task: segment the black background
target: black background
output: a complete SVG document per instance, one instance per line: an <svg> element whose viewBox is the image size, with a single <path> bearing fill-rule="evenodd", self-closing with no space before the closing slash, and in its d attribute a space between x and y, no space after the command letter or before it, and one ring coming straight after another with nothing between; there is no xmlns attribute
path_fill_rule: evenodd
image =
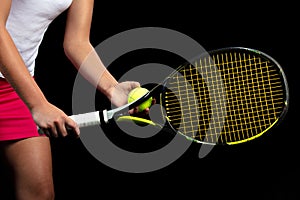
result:
<svg viewBox="0 0 300 200"><path fill-rule="evenodd" d="M299 85L298 74L298 45L297 14L294 10L295 5L287 4L267 4L250 1L239 1L233 4L214 2L208 3L200 2L196 4L186 1L178 3L162 4L158 2L141 2L137 4L96 1L91 33L91 41L94 47L104 40L120 32L134 28L151 26L169 28L185 34L194 39L207 50L233 46L242 46L260 50L272 56L280 63L286 74L290 89L290 105L288 113L282 123L265 136L244 144L226 147L215 147L209 155L202 159L198 158L199 145L192 145L186 153L170 165L160 170L152 172L139 174L122 172L111 168L96 160L85 148L79 139L66 138L62 139L52 139L55 188L57 199L95 199L121 197L129 199L175 197L182 194L184 198L192 197L200 199L206 197L213 199L227 198L246 199L295 199L299 193L296 186L299 178L298 133L298 107L299 95L297 91ZM73 82L77 72L64 55L62 46L65 17L65 13L53 22L45 36L37 62L36 78L49 101L63 109L66 113L71 114L72 92ZM128 59L124 65L135 65L137 61ZM142 57L137 56L140 62L144 62ZM103 105L106 101L103 96Z"/></svg>

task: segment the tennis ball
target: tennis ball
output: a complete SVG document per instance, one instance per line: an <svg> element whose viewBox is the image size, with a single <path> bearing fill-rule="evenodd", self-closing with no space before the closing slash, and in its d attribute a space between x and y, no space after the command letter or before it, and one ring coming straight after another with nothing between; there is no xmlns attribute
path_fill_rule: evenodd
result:
<svg viewBox="0 0 300 200"><path fill-rule="evenodd" d="M138 87L130 91L130 93L128 95L128 103L130 103L138 99L143 96L147 93L149 92L149 90L145 88L141 87ZM141 112L147 108L149 108L152 104L152 97L149 98L138 106L138 111Z"/></svg>

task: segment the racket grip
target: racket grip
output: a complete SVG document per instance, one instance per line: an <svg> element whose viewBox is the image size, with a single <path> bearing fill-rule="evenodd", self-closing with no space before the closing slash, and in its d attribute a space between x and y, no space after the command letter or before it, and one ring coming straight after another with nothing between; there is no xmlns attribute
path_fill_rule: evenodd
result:
<svg viewBox="0 0 300 200"><path fill-rule="evenodd" d="M100 118L99 111L94 111L96 112L92 112L81 114L79 114L68 116L78 124L79 128L91 126L96 125L100 125L101 123ZM45 132L37 126L38 132L41 134L45 134Z"/></svg>
<svg viewBox="0 0 300 200"><path fill-rule="evenodd" d="M94 111L96 112L92 112L81 114L71 115L70 118L76 122L78 124L79 128L84 127L85 127L96 125L100 125L101 123L100 117L99 115L99 111Z"/></svg>

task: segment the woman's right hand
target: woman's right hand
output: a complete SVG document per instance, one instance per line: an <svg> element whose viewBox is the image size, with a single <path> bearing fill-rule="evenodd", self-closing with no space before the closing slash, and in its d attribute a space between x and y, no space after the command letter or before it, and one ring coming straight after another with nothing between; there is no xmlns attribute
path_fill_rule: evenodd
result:
<svg viewBox="0 0 300 200"><path fill-rule="evenodd" d="M75 121L74 121L60 109L53 105L48 102L43 102L42 104L31 109L31 111L33 118L35 122L43 132L44 133L48 136L54 137L58 137L60 136L64 137L71 133L76 135L74 136L78 137L80 133L80 132L79 128Z"/></svg>

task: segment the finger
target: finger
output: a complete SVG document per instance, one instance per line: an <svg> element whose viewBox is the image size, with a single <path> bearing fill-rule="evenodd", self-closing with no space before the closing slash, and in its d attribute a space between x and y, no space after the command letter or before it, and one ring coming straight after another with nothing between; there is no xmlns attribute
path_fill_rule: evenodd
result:
<svg viewBox="0 0 300 200"><path fill-rule="evenodd" d="M130 110L129 111L128 113L131 115L137 113L138 113L138 107L136 107Z"/></svg>
<svg viewBox="0 0 300 200"><path fill-rule="evenodd" d="M53 125L51 125L50 128L47 129L48 132L50 132L50 135L56 138L58 137L58 134L57 129L55 124Z"/></svg>
<svg viewBox="0 0 300 200"><path fill-rule="evenodd" d="M75 121L68 117L68 119L66 121L66 126L68 130L68 132L72 132L73 133L77 136L81 135L80 134L80 130L78 125Z"/></svg>
<svg viewBox="0 0 300 200"><path fill-rule="evenodd" d="M140 83L135 81L131 81L130 83L131 89L133 89L137 87L140 87Z"/></svg>
<svg viewBox="0 0 300 200"><path fill-rule="evenodd" d="M48 129L44 128L41 128L41 132L39 133L46 135L47 137L51 137L51 134Z"/></svg>
<svg viewBox="0 0 300 200"><path fill-rule="evenodd" d="M129 112L127 113L131 115L134 114L134 109L132 109L128 111Z"/></svg>
<svg viewBox="0 0 300 200"><path fill-rule="evenodd" d="M156 104L156 99L154 97L152 100L152 105Z"/></svg>
<svg viewBox="0 0 300 200"><path fill-rule="evenodd" d="M56 125L56 126L59 131L60 135L64 137L65 137L69 134L68 133L65 126L64 122L58 122L54 124Z"/></svg>
<svg viewBox="0 0 300 200"><path fill-rule="evenodd" d="M144 112L145 115L148 115L150 110L150 108L145 108L143 112Z"/></svg>

